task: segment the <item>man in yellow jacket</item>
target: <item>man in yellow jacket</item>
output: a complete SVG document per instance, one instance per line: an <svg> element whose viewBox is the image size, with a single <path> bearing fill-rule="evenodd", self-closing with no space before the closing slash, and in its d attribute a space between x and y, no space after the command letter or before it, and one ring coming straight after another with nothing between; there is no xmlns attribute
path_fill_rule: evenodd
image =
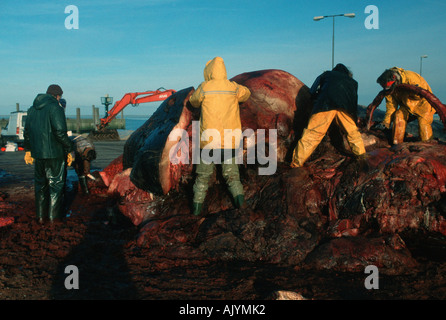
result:
<svg viewBox="0 0 446 320"><path fill-rule="evenodd" d="M386 98L386 113L381 125L390 130L393 121L392 134L392 140L393 144L398 144L403 142L407 123L411 115L417 118L419 126L419 136L422 141L426 141L431 139L433 135L432 128L433 116L436 111L429 103L426 99L410 92L393 90L396 84L408 84L418 86L430 92L432 92L430 87L423 77L412 71L401 69L403 68L394 67L383 72L377 81L383 88L389 92Z"/></svg>
<svg viewBox="0 0 446 320"><path fill-rule="evenodd" d="M248 88L227 79L227 74L224 62L221 57L217 57L207 62L204 72L204 77L205 81L201 83L197 89L191 96L189 100L192 106L197 108L201 107L200 120L200 149L206 149L210 154L214 152L220 152L222 169L222 174L233 197L236 206L241 207L244 202L244 198L243 187L240 181L238 165L235 163L234 151L239 148L241 135L241 125L239 103L248 100L251 94ZM210 178L214 170L215 163L207 161L200 155L200 161L196 169L197 176L193 189L194 193L193 210L193 215L199 215L208 190ZM223 150L231 149L230 154L232 155L230 159L222 159L228 153ZM229 135L230 139L225 139L225 135ZM215 139L218 135L221 139Z"/></svg>

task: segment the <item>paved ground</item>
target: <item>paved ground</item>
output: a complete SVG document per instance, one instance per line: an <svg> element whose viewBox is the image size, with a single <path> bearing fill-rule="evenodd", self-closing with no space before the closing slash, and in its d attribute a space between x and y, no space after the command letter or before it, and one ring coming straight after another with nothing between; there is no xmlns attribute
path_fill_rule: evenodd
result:
<svg viewBox="0 0 446 320"><path fill-rule="evenodd" d="M12 184L16 184L19 182L28 183L33 181L34 170L34 166L25 164L24 159L25 151L18 151L16 152L0 152L0 188ZM102 170L113 160L123 153L123 151L125 140L119 141L106 141L94 142L97 153L97 158L92 163L91 170ZM69 173L74 174L74 169L69 167Z"/></svg>

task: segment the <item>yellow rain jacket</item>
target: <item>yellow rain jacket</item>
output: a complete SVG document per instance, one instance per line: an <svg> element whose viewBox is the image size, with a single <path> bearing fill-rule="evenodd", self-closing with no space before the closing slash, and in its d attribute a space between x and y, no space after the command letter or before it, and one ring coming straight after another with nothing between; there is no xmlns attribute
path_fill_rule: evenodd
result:
<svg viewBox="0 0 446 320"><path fill-rule="evenodd" d="M200 124L200 148L223 149L238 149L241 136L241 122L240 117L239 102L245 102L249 98L251 94L248 88L227 79L227 74L225 65L222 57L216 57L207 62L204 72L204 77L205 81L201 83L197 89L191 96L189 100L192 105L198 109L201 105ZM225 146L225 129L227 136L228 142ZM220 139L217 139L219 134Z"/></svg>
<svg viewBox="0 0 446 320"><path fill-rule="evenodd" d="M386 112L383 123L389 129L392 119L392 118L399 105L401 111L415 115L420 121L420 119L430 125L432 122L435 109L429 104L427 100L415 94L408 92L394 92L386 96ZM432 93L432 91L425 79L415 72L396 67L390 69L397 71L401 76L401 83L405 84L416 85Z"/></svg>

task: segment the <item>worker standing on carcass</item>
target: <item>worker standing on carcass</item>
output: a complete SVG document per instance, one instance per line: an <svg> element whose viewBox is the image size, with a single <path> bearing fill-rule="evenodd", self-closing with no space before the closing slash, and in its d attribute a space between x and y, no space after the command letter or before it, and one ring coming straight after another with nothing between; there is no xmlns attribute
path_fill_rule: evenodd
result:
<svg viewBox="0 0 446 320"><path fill-rule="evenodd" d="M419 136L422 141L426 141L431 139L433 135L432 128L433 116L436 112L425 98L413 93L405 91L394 90L396 84L406 84L415 85L428 91L432 92L430 87L423 77L415 72L396 67L385 70L376 81L389 93L386 96L386 113L382 122L375 127L385 129L390 129L393 123L392 132L392 144L398 144L403 142L407 124L411 115L417 118L419 127Z"/></svg>
<svg viewBox="0 0 446 320"><path fill-rule="evenodd" d="M61 97L63 92L59 85L50 85L47 90L46 94L38 94L34 101L32 106L28 109L24 132L25 160L26 164L33 164L35 160L34 178L36 214L38 222L42 224L47 217L52 224L60 219L64 203L65 170L67 163L70 165L71 159L70 153L73 149L73 145L67 134L67 128L65 114L59 103Z"/></svg>
<svg viewBox="0 0 446 320"><path fill-rule="evenodd" d="M87 182L87 178L94 179L90 173L91 163L96 157L96 153L94 144L87 138L80 135L76 136L70 137L74 144L74 157L73 166L78 176L79 182L81 189L84 194L90 194Z"/></svg>
<svg viewBox="0 0 446 320"><path fill-rule="evenodd" d="M197 108L201 107L200 120L200 149L206 148L212 150L209 152L221 152L223 161L221 162L222 168L222 174L228 186L230 192L233 197L236 207L240 208L244 203L244 196L243 187L240 181L239 170L238 166L235 161L235 150L239 148L241 135L241 125L239 103L248 100L251 94L248 88L227 79L227 73L224 61L221 57L217 57L207 62L204 72L204 77L205 81L201 83L197 89L191 96L189 100L192 106ZM206 161L200 155L200 162L196 168L197 177L193 189L194 193L193 206L193 215L199 215L208 190L210 178L214 171L215 163ZM225 130L233 131L240 130L239 138L231 139L231 145L225 145ZM209 135L209 130L215 130L220 134L221 140L213 139ZM231 159L223 159L225 149L232 149L231 153L232 155Z"/></svg>
<svg viewBox="0 0 446 320"><path fill-rule="evenodd" d="M324 137L334 119L347 134L347 139L353 153L362 161L365 156L365 147L360 133L356 125L355 121L357 117L358 84L352 77L351 72L343 64L339 64L334 67L332 71L327 71L320 75L315 81L310 90L312 97L315 101L310 119L308 125L294 150L291 165L292 168L302 167L305 162L311 155Z"/></svg>

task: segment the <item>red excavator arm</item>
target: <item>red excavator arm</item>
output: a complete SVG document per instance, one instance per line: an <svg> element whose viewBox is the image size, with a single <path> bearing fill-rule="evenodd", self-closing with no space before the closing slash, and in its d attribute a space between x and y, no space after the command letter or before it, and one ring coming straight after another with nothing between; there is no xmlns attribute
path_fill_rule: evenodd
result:
<svg viewBox="0 0 446 320"><path fill-rule="evenodd" d="M171 89L167 90L158 89L154 91L138 92L134 93L127 93L123 96L121 100L117 101L109 112L107 117L101 118L101 122L98 128L100 130L106 127L124 108L130 104L135 104L151 102L159 101L163 101L176 92L176 91Z"/></svg>

